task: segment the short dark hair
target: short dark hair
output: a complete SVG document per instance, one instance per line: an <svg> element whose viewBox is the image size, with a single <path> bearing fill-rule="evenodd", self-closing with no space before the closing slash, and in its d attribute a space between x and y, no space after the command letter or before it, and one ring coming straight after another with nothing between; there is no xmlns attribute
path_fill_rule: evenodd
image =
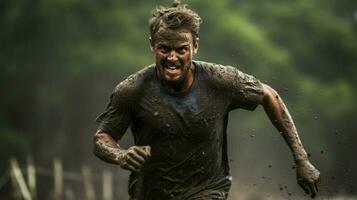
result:
<svg viewBox="0 0 357 200"><path fill-rule="evenodd" d="M160 28L167 28L173 30L177 30L183 28L189 30L194 38L199 38L199 29L202 22L201 17L197 13L192 10L187 8L186 5L181 5L180 1L175 0L172 7L164 7L160 6L153 10L152 15L149 21L150 31L150 36L154 39L155 34L159 31Z"/></svg>

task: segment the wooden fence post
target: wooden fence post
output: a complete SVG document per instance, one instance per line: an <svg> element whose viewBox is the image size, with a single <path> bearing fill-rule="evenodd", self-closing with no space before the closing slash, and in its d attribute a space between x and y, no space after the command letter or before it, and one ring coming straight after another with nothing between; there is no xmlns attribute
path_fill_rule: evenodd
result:
<svg viewBox="0 0 357 200"><path fill-rule="evenodd" d="M94 189L93 180L92 174L90 168L87 166L83 166L82 168L83 180L84 184L85 196L87 200L95 200L95 193Z"/></svg>
<svg viewBox="0 0 357 200"><path fill-rule="evenodd" d="M28 156L27 159L27 179L29 187L29 190L32 198L35 199L36 199L37 196L36 191L36 171L35 166L34 166L32 157Z"/></svg>
<svg viewBox="0 0 357 200"><path fill-rule="evenodd" d="M56 200L60 200L62 199L63 187L63 169L61 160L57 159L55 159L54 162L54 199Z"/></svg>
<svg viewBox="0 0 357 200"><path fill-rule="evenodd" d="M32 200L32 198L28 189L24 178L20 168L19 167L18 163L15 158L11 158L10 162L11 166L11 172L13 175L16 182L19 187L22 197L26 200Z"/></svg>
<svg viewBox="0 0 357 200"><path fill-rule="evenodd" d="M22 200L22 197L20 189L17 183L17 181L13 172L12 167L10 171L9 169L10 177L10 179L13 190L11 194L13 199L16 200Z"/></svg>
<svg viewBox="0 0 357 200"><path fill-rule="evenodd" d="M113 198L113 184L112 186L113 180L113 176L112 172L108 170L104 170L103 173L103 200L112 200Z"/></svg>

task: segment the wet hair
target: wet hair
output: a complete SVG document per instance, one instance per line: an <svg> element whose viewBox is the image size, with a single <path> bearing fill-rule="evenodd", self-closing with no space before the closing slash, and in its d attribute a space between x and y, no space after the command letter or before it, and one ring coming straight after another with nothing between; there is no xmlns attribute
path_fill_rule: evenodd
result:
<svg viewBox="0 0 357 200"><path fill-rule="evenodd" d="M164 7L160 6L153 10L152 15L149 21L150 31L150 36L154 39L156 34L159 30L161 28L174 30L185 29L191 32L193 38L199 38L199 30L202 20L198 14L190 9L186 7L188 5L181 5L181 1L175 0L173 3L172 7Z"/></svg>

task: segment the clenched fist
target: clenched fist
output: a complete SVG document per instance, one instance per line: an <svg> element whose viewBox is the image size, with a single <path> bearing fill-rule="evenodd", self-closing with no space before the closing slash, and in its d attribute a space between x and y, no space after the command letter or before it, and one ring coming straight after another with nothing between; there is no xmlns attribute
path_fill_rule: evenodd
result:
<svg viewBox="0 0 357 200"><path fill-rule="evenodd" d="M116 159L121 168L129 170L133 172L139 172L145 162L151 155L151 147L149 146L133 146L129 148L130 149L120 151Z"/></svg>
<svg viewBox="0 0 357 200"><path fill-rule="evenodd" d="M298 183L302 188L305 192L306 194L310 194L311 198L314 198L316 195L318 191L318 184L320 181L320 172L308 161L304 161L304 162L297 164L297 168L296 170Z"/></svg>

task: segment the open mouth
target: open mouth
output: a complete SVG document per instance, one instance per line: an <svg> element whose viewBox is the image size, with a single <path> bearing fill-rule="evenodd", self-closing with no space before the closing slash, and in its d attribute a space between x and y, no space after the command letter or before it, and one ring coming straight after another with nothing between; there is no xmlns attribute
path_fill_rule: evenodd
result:
<svg viewBox="0 0 357 200"><path fill-rule="evenodd" d="M169 65L171 66L165 66L165 70L168 74L172 75L176 75L178 72L179 74L180 68L179 66Z"/></svg>

